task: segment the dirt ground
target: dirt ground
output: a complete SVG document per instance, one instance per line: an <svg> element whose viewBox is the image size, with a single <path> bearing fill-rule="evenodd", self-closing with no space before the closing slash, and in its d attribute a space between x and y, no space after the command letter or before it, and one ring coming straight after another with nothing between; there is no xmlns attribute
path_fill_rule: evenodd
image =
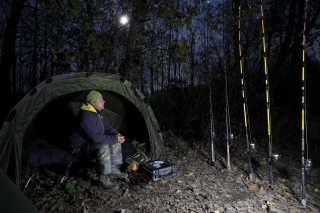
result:
<svg viewBox="0 0 320 213"><path fill-rule="evenodd" d="M310 172L306 172L306 206L301 205L301 166L299 161L287 155L282 156L273 167L273 175L274 183L270 185L269 180L269 168L263 152L258 152L252 157L253 171L253 181L249 180L247 172L247 157L240 152L246 148L242 146L232 145L230 149L230 169L227 169L226 146L222 145L215 147L215 163L211 164L211 143L194 142L191 146L186 144L183 150L166 146L166 150L168 154L168 160L176 165L176 175L153 182L145 188L120 180L115 181L121 186L116 192L108 192L97 186L94 171L89 169L84 172L71 170L70 174L62 184L58 185L61 173L52 171L51 168L43 168L38 171L28 187L25 193L40 212L49 212L114 213L142 213L179 212L227 213L236 212L245 213L272 212L281 213L285 212L296 213L315 213L320 212L320 168L312 167ZM25 175L24 180L29 176Z"/></svg>

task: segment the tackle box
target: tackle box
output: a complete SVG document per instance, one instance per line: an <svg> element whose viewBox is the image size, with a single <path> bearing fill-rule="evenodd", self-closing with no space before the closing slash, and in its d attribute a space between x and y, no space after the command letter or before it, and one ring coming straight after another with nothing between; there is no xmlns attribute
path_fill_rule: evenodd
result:
<svg viewBox="0 0 320 213"><path fill-rule="evenodd" d="M170 162L166 161L150 161L141 165L141 172L146 175L153 181L157 181L163 179L163 178L173 176L176 172L176 165Z"/></svg>

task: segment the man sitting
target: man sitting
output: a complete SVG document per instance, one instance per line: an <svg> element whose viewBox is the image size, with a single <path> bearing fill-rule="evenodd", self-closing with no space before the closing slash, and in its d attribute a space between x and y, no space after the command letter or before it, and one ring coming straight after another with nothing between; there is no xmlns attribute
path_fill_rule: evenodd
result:
<svg viewBox="0 0 320 213"><path fill-rule="evenodd" d="M93 90L86 95L86 103L82 103L80 111L76 118L77 122L76 129L69 135L69 143L70 153L77 158L86 160L95 158L97 165L97 172L99 176L99 182L102 187L108 190L115 190L119 188L119 186L111 182L109 178L111 177L122 178L126 178L127 174L119 172L118 166L123 163L122 156L122 151L121 144L125 142L125 137L118 133L109 123L105 115L101 112L104 108L104 104L105 102L102 96L102 94L97 91Z"/></svg>

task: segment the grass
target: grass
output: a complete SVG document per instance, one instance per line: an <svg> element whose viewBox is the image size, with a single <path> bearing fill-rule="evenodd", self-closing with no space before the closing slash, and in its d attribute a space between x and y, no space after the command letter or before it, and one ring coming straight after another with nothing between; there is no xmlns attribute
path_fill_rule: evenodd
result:
<svg viewBox="0 0 320 213"><path fill-rule="evenodd" d="M170 145L173 149L183 153L187 151L188 149L188 147L185 141L180 137L174 137L172 138L171 138L169 143Z"/></svg>
<svg viewBox="0 0 320 213"><path fill-rule="evenodd" d="M90 181L89 180L87 181L81 180L83 181L69 181L64 185L57 186L53 187L49 193L49 195L53 196L54 195L69 195L74 196L74 195L83 193L86 189L88 189L90 185Z"/></svg>

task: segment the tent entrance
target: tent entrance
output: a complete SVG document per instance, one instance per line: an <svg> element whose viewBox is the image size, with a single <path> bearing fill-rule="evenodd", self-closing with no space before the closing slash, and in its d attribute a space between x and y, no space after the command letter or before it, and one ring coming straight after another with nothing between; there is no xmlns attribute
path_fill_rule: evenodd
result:
<svg viewBox="0 0 320 213"><path fill-rule="evenodd" d="M76 116L80 110L81 103L85 101L85 96L89 91L80 91L61 96L54 99L45 106L30 123L25 133L25 139L35 139L39 138L47 140L50 144L62 147L66 147L68 134L74 129ZM112 126L120 133L133 140L133 139L140 142L145 143L147 151L150 147L150 141L146 123L140 111L131 102L120 95L109 91L98 91L101 92L106 102L103 112Z"/></svg>

